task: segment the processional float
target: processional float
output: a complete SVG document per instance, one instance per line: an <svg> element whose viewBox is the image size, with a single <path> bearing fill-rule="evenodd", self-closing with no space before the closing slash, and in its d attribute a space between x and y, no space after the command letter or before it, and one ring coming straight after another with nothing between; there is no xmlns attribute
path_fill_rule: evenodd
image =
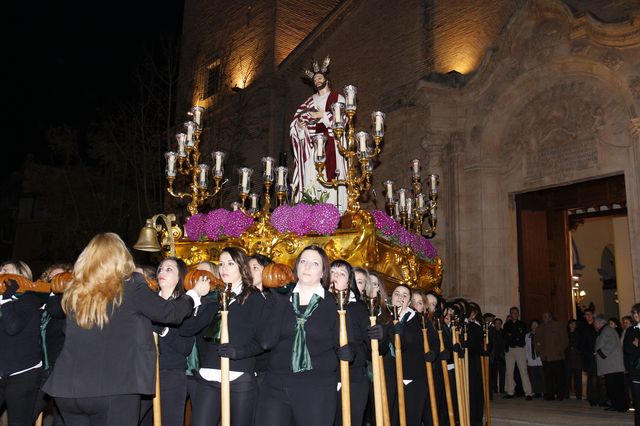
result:
<svg viewBox="0 0 640 426"><path fill-rule="evenodd" d="M220 195L224 177L224 152L214 151L211 155L212 164L201 163L201 140L204 109L198 105L190 110L191 119L184 124L185 131L176 134L177 150L165 153L168 193L174 197L189 200L187 208L189 215L183 227L178 223L175 214L158 214L148 220L134 248L147 251L161 251L163 256L175 255L190 265L217 260L222 249L228 246L240 247L249 255L258 253L268 257L278 264L292 267L296 258L306 246L313 244L323 247L331 259L343 259L353 265L377 272L389 287L401 284L439 291L442 275L442 262L428 240L435 235L439 179L437 175L427 175L427 192L422 190L419 159L410 163L412 188L394 190L394 181L384 181L385 210L366 211L360 207L359 200L362 193L372 188L373 162L381 152L385 126L385 114L379 111L372 113L372 132L356 131L356 87L347 85L344 90L345 102L337 102L330 106L333 117L332 129L336 137L338 150L347 163L347 174L330 180L325 179L326 137L321 134L313 136L313 157L320 184L327 188L346 187L348 200L345 215L340 215L337 206L304 202L294 205L288 202L287 168L281 165L277 167L272 157L262 157L262 181L264 190L261 198L251 191L252 169L245 167L238 168L239 202L232 203L232 210L218 209L199 214L199 209L207 200ZM382 408L384 374L379 357L375 357L374 390L376 402L376 416L382 425L389 414ZM223 392L222 425L230 424L227 398ZM343 397L343 421L349 424L349 397ZM179 177L187 178L184 191L177 190ZM343 388L343 394L349 390L348 382ZM340 367L348 373L348 365ZM275 195L272 208L272 187ZM370 321L375 323L372 311ZM262 198L262 208L257 207ZM344 313L343 306L337 311ZM346 334L340 338L346 341Z"/></svg>

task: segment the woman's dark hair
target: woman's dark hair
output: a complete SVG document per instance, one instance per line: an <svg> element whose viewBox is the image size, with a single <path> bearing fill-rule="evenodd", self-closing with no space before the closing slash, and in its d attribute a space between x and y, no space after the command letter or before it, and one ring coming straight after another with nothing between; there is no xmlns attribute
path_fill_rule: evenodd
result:
<svg viewBox="0 0 640 426"><path fill-rule="evenodd" d="M273 260L266 256L256 253L248 258L248 260L256 260L260 266L261 265L263 267L267 266L269 264L273 263Z"/></svg>
<svg viewBox="0 0 640 426"><path fill-rule="evenodd" d="M171 260L175 262L177 266L178 270L178 281L171 295L174 299L179 297L185 293L184 286L184 278L188 272L188 268L186 264L182 259L174 257L168 257L163 259L158 266L158 269L166 262Z"/></svg>
<svg viewBox="0 0 640 426"><path fill-rule="evenodd" d="M576 319L570 319L567 323L567 331L570 331L570 326L572 323L576 325L576 331L577 333L577 329L578 323Z"/></svg>
<svg viewBox="0 0 640 426"><path fill-rule="evenodd" d="M137 263L136 268L141 270L143 275L149 280L155 280L157 276L157 268L147 264L138 264Z"/></svg>
<svg viewBox="0 0 640 426"><path fill-rule="evenodd" d="M225 247L219 254L226 253L230 255L232 259L238 266L242 281L242 292L238 295L237 299L240 304L243 304L250 295L252 293L260 291L253 287L253 277L248 263L249 259L243 250L237 247Z"/></svg>
<svg viewBox="0 0 640 426"><path fill-rule="evenodd" d="M357 300L360 300L361 296L356 283L355 271L351 264L344 260L340 259L333 261L330 265L330 269L336 267L343 267L347 270L348 276L348 288L354 295Z"/></svg>
<svg viewBox="0 0 640 426"><path fill-rule="evenodd" d="M612 317L608 319L609 322L613 322L614 323L616 327L615 330L618 334L620 337L622 332L622 327L620 322L618 318L614 317Z"/></svg>
<svg viewBox="0 0 640 426"><path fill-rule="evenodd" d="M482 312L480 307L477 303L473 302L469 302L468 304L469 310L469 318L473 312L474 314L475 312L475 319L478 323L483 324L484 320Z"/></svg>
<svg viewBox="0 0 640 426"><path fill-rule="evenodd" d="M330 285L330 262L328 257L326 253L323 248L317 245L310 245L305 247L295 261L295 265L293 271L297 282L297 271L301 256L304 252L309 250L317 252L320 256L322 260L322 265L323 271L322 276L320 281L323 288L328 289Z"/></svg>

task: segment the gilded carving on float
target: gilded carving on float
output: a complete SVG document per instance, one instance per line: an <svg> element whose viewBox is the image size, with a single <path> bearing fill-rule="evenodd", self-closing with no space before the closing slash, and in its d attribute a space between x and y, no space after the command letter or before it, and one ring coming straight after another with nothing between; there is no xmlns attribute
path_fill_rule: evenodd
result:
<svg viewBox="0 0 640 426"><path fill-rule="evenodd" d="M346 110L335 112L343 121L336 120L333 129L339 137L341 154L349 160L346 176L328 181L319 173L318 181L327 188L346 186L348 195L346 212L341 218L338 207L316 200L306 201L293 205L287 203L286 166L275 167L275 159L263 157L262 181L264 186L262 208L258 208L258 194L250 192L253 169L243 167L238 170L238 186L240 201L232 204L233 210L219 209L204 214L197 212L207 199L219 194L224 171L224 153L217 151L211 155L212 165L200 164L200 136L204 111L200 106L191 110L193 120L186 123L187 134L177 135L178 149L166 154L167 191L171 196L189 200L188 209L189 217L184 225L184 234L174 215L156 215L147 221L134 248L146 251L160 251L164 257L174 255L192 266L206 260L216 262L223 247L238 246L250 254L262 254L277 262L293 267L296 258L308 244L323 247L330 259L343 259L354 265L378 272L390 287L401 284L439 291L443 272L442 262L428 240L436 234L439 176L427 174L426 192L422 189L420 160L412 160L409 166L412 188L393 190L393 180L384 181L386 212L380 210L368 211L361 209L358 201L362 193L372 186L373 162L381 151L384 134L384 113L377 111L372 114L372 139L367 132L355 132L354 119L356 109L354 85L344 89L347 104L335 106ZM314 140L314 152L312 157L319 172L325 167L320 140ZM271 187L275 191L276 209L271 208ZM155 224L158 218L164 219L159 225Z"/></svg>

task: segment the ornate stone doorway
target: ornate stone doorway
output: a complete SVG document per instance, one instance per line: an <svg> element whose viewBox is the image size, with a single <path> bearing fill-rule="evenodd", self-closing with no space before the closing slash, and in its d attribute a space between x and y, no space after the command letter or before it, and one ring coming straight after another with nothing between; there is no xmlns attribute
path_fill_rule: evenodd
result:
<svg viewBox="0 0 640 426"><path fill-rule="evenodd" d="M613 214L626 214L626 211L615 211L611 209L614 204L624 209L626 202L624 175L617 175L610 177L592 180L580 183L516 195L516 205L518 240L518 258L520 303L523 319L527 321L540 316L543 311L551 310L561 322L575 316L572 284L571 245L569 229L582 219ZM608 210L601 210L601 206L608 206Z"/></svg>

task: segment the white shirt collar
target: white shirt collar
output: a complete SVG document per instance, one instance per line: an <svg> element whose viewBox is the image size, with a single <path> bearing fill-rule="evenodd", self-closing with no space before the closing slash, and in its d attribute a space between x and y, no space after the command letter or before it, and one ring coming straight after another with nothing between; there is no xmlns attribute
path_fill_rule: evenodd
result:
<svg viewBox="0 0 640 426"><path fill-rule="evenodd" d="M325 290L319 282L318 284L314 286L313 290L313 294L315 294L324 299L325 295ZM297 283L292 292L295 293L299 293L300 291L300 285L301 284Z"/></svg>
<svg viewBox="0 0 640 426"><path fill-rule="evenodd" d="M408 307L407 306L407 310L401 315L400 316L399 320L401 320L409 311L409 315L405 321L406 322L412 319L416 314L416 313L412 308Z"/></svg>
<svg viewBox="0 0 640 426"><path fill-rule="evenodd" d="M235 284L233 284L231 290L234 294L239 295L242 293L242 281L239 282Z"/></svg>

